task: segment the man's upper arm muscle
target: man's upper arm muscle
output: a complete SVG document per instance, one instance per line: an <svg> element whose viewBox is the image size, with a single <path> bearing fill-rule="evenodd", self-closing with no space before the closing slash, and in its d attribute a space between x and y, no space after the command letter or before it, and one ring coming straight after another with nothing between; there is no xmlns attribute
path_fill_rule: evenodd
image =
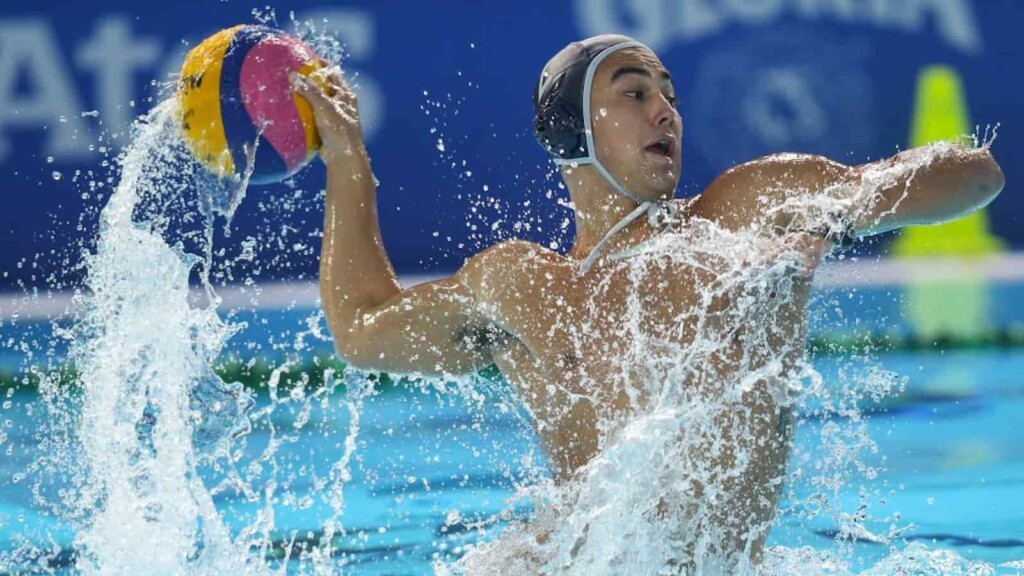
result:
<svg viewBox="0 0 1024 576"><path fill-rule="evenodd" d="M849 177L852 168L820 156L797 154L776 154L739 165L723 173L700 195L693 208L695 215L711 220L728 229L735 230L752 227L769 227L790 228L795 207L788 206L798 195L815 194L826 190Z"/></svg>
<svg viewBox="0 0 1024 576"><path fill-rule="evenodd" d="M819 230L840 226L853 235L870 235L909 225L932 224L956 218L986 205L1003 189L1004 176L987 148L974 148L942 141L925 147L912 149L880 161L852 167L819 156L796 154L778 154L754 160L727 171L710 185L694 205L695 213L732 229L763 225L784 229Z"/></svg>
<svg viewBox="0 0 1024 576"><path fill-rule="evenodd" d="M447 375L471 373L492 363L489 348L501 335L483 311L474 283L478 281L481 268L488 266L488 251L468 259L462 269L449 278L418 285L397 294L379 306L359 311L350 327L332 328L338 352L345 361L359 368L428 375Z"/></svg>

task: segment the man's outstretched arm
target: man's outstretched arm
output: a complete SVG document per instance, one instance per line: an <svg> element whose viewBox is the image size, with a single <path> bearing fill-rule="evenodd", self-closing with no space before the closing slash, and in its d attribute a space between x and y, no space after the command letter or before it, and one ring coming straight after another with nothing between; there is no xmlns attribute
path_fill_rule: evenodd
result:
<svg viewBox="0 0 1024 576"><path fill-rule="evenodd" d="M1005 177L988 147L972 147L945 142L912 149L885 160L852 168L835 187L834 196L851 202L850 214L854 217L853 226L860 235L871 235L910 225L928 225L941 223L967 215L988 205L1004 189Z"/></svg>
<svg viewBox="0 0 1024 576"><path fill-rule="evenodd" d="M451 374L466 373L490 363L486 348L467 335L480 330L485 322L473 312L476 307L472 291L464 284L464 274L402 291L382 242L377 215L376 184L365 148L354 95L342 80L340 70L335 68L326 73L326 86L322 87L303 77L293 77L296 92L311 103L322 143L320 152L327 168L327 181L324 230L320 266L320 288L327 321L339 353L347 362L360 368L431 374Z"/></svg>
<svg viewBox="0 0 1024 576"><path fill-rule="evenodd" d="M861 236L875 234L905 226L934 224L958 218L986 206L1004 187L1004 176L988 148L941 142L905 151L882 161L850 167L819 156L790 154L771 155L739 166L721 175L701 197L695 207L701 215L733 228L740 228L761 223L781 229L811 230L843 224L850 234Z"/></svg>

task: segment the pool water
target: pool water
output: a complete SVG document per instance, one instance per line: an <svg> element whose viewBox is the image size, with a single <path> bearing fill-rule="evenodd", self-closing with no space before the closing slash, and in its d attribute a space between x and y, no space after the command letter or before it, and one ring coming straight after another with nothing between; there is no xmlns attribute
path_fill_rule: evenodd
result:
<svg viewBox="0 0 1024 576"><path fill-rule="evenodd" d="M914 526L901 540L916 541L951 549L964 557L999 564L1024 558L1024 469L1024 434L1017 422L1024 406L1024 387L1020 386L1024 369L1024 350L984 351L880 355L877 360L885 368L908 377L904 392L867 411L869 436L878 444L877 453L867 455L864 463L885 468L877 480L866 484L878 492L874 517L897 513L902 524ZM784 518L773 534L774 542L790 546L804 544L820 548L835 526L826 520L793 525ZM857 559L869 565L886 554L887 546L862 542L855 546ZM798 431L797 444L813 442L818 438L815 424L809 422ZM855 485L845 487L843 510L855 510L859 500ZM844 362L834 359L821 359L816 363L826 376Z"/></svg>
<svg viewBox="0 0 1024 576"><path fill-rule="evenodd" d="M859 457L863 466L881 469L876 478L850 479L834 497L838 509L849 512L865 509L867 535L841 545L833 541L839 525L830 514L783 513L777 520L768 544L834 550L846 546L853 572L874 565L895 549L916 542L996 565L1024 560L1024 426L1019 425L1024 409L1024 349L877 354L868 362L907 377L904 391L879 403L864 402L864 421L878 450L863 449ZM543 455L533 436L528 418L501 382L488 384L480 395L455 393L426 386L386 388L363 400L354 452L348 467L352 479L344 483L343 535L336 538L336 554L345 574L427 574L435 560L458 557L466 543L495 535L509 516L528 515L527 503L509 503L517 485L529 484L545 473ZM216 504L228 524L238 531L273 505L275 546L261 552L268 557L280 557L317 541L324 518L332 512L316 494L327 489L353 417L341 391L320 402L270 403L265 393L258 398L255 412L271 410L263 426L257 426L241 445L244 463L256 461L271 441L280 445L265 475L274 491L258 483L264 472L248 470L261 497L247 497L234 489L214 490ZM0 536L4 571L33 566L61 571L73 563L73 525L50 514L37 500L60 501L61 479L42 480L32 466L47 448L40 444L47 414L35 392L11 392L4 407L4 457L0 462ZM813 455L822 438L821 427L836 420L807 412L798 427L791 475L816 466ZM819 355L814 364L829 383L851 364L848 357ZM808 497L806 484L793 482L794 493L782 503L783 510ZM216 486L230 475L209 465L203 471L207 486ZM888 534L894 529L903 531L889 543L871 541L870 534ZM305 406L310 411L301 431L293 423ZM1023 570L1002 566L998 573L1012 574ZM49 551L38 559L40 547Z"/></svg>

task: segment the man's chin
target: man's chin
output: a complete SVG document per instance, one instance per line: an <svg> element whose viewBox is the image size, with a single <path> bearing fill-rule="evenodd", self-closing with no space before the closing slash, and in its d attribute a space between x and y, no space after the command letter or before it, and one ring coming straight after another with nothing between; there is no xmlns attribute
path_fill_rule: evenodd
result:
<svg viewBox="0 0 1024 576"><path fill-rule="evenodd" d="M652 201L672 199L675 195L679 179L678 174L671 172L652 175L647 179L647 189L644 195L646 200L652 200Z"/></svg>
<svg viewBox="0 0 1024 576"><path fill-rule="evenodd" d="M673 199L675 195L675 188L669 189L652 189L645 192L644 194L638 195L638 199L643 202L652 202L667 201Z"/></svg>

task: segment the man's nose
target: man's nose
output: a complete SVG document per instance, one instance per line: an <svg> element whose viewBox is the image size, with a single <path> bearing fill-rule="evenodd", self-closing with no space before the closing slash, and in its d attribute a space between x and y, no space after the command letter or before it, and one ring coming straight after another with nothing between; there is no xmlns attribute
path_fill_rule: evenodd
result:
<svg viewBox="0 0 1024 576"><path fill-rule="evenodd" d="M653 120L653 125L660 127L671 127L675 124L676 113L675 109L668 101L666 97L662 96L656 99L657 103Z"/></svg>

